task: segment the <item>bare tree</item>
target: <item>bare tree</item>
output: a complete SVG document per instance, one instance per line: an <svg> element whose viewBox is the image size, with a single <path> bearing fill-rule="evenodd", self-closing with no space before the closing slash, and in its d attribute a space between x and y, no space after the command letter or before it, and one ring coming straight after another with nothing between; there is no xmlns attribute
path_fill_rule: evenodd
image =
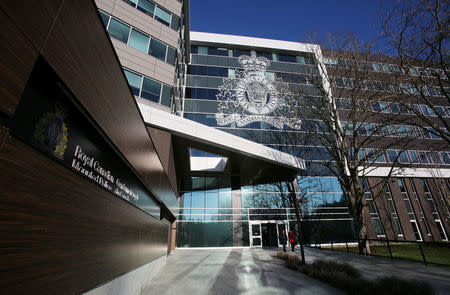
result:
<svg viewBox="0 0 450 295"><path fill-rule="evenodd" d="M411 124L422 127L428 132L443 139L450 146L450 122L449 69L449 16L450 2L437 0L404 0L398 1L395 7L390 7L382 13L383 29L386 51L396 56L396 65L385 70L390 73L394 91L388 91L391 99L399 103L402 107L415 116L407 121Z"/></svg>
<svg viewBox="0 0 450 295"><path fill-rule="evenodd" d="M304 246L304 236L302 232L302 209L301 207L303 203L307 203L310 196L306 191L299 191L296 187L295 183L306 178L303 176L298 176L296 180L281 182L277 182L261 187L255 186L256 193L266 193L263 198L257 195L251 199L251 206L258 208L286 208L286 220L290 221L292 210L295 216L295 224L294 228L290 228L296 236L299 244L302 262L305 263ZM296 157L297 161L302 161L300 157ZM275 192L277 194L267 194L267 192L274 193ZM299 162L296 166L301 166ZM267 187L270 189L267 191Z"/></svg>
<svg viewBox="0 0 450 295"><path fill-rule="evenodd" d="M301 145L308 145L309 154L307 158L319 160L318 163L335 175L346 198L350 214L354 219L358 229L360 254L367 246L367 222L364 212L364 208L371 205L382 192L383 181L370 184L364 178L383 170L383 176L388 178L397 173L407 165L405 150L410 147L414 134L399 130L393 125L396 118L383 115L386 106L381 104L386 98L382 88L387 87L388 83L378 82L368 68L370 58L373 55L370 44L360 45L352 36L338 40L330 38L331 42L321 46L329 49L325 51L325 59L316 47L312 48L318 61L318 73L307 80L310 86L297 89L296 106L297 117L302 120L301 130L305 132L301 139L297 138L291 140ZM298 133L286 131L283 136L297 136ZM386 157L388 150L390 163L386 164Z"/></svg>

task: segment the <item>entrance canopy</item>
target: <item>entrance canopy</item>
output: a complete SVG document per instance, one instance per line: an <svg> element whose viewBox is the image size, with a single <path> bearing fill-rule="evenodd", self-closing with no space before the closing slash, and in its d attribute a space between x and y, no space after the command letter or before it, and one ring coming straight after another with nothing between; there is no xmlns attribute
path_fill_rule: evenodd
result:
<svg viewBox="0 0 450 295"><path fill-rule="evenodd" d="M233 184L242 186L291 180L305 167L304 161L291 155L205 125L189 120L143 104L138 104L146 124L152 127L166 131L171 133L174 152L177 179L185 175L229 175L238 176L239 184Z"/></svg>

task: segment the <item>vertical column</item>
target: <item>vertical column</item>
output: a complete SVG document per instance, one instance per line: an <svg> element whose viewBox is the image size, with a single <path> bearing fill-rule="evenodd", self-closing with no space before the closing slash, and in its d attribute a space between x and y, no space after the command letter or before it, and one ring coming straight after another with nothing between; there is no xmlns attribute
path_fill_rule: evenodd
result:
<svg viewBox="0 0 450 295"><path fill-rule="evenodd" d="M232 198L231 202L232 206L233 220L232 218L233 223L232 227L233 231L233 246L243 246L243 230L248 230L248 228L244 229L242 227L242 202L241 191L239 183L239 177L232 177Z"/></svg>

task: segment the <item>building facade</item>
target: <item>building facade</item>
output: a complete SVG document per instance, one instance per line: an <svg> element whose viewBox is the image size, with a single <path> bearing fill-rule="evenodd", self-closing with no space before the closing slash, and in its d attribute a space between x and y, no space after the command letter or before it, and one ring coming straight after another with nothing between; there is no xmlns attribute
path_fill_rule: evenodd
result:
<svg viewBox="0 0 450 295"><path fill-rule="evenodd" d="M188 28L188 3L162 3L147 1L105 1L97 1L103 22L110 36L132 91L138 103L161 109L205 125L296 156L308 162L307 168L296 179L296 192L302 203L303 232L308 243L321 243L350 241L356 239L356 230L337 178L319 162L330 160L322 155L325 149L311 139L311 128L320 128L320 122L305 120L296 128L286 125L285 121L291 121L289 107L278 107L274 103L266 108L254 109L230 107L229 100L245 101L246 85L253 82L245 75L248 71L244 57L250 58L253 50L256 58L265 58L268 66L255 69L265 76L263 83L273 94L286 96L287 101L299 93L310 99L319 99L323 94L312 81L319 76L332 84L330 90L339 112L342 125L346 128L349 99L341 96L342 88L350 88L346 79L335 76L337 67L345 66L345 59L323 55L319 45L226 35L192 32ZM184 174L177 173L177 184L180 195L180 214L177 221L177 247L237 246L257 246L278 245L275 238L281 229L295 229L293 205L286 202L288 193L282 183L260 184L255 186L239 187L231 180L237 176L224 172L189 171ZM371 185L382 181L383 173L364 179L368 204L372 203L365 212L370 238L383 238L413 240L447 240L449 213L441 183L434 178L447 178L446 165L450 164L448 150L433 133L422 132L418 126L393 124L383 127L400 134L409 132L416 137L414 147L401 153L400 144L384 151L375 165L386 166L400 158L411 170L389 181L382 196L373 201L374 192L370 192ZM367 69L381 75L380 82L389 80L389 71L395 72L395 60L377 57L367 63ZM380 101L373 106L374 112L402 114L401 105ZM216 154L191 148L189 158L221 158ZM367 155L377 147L368 146L361 151ZM396 140L391 132L380 137ZM418 105L421 112L432 113L426 107ZM228 116L233 113L242 113L241 118ZM439 96L437 92L430 89L430 96ZM447 109L444 103L440 108L445 113ZM444 180L443 185L448 187L448 180ZM377 89L376 80L371 88ZM363 126L367 131L370 126Z"/></svg>
<svg viewBox="0 0 450 295"><path fill-rule="evenodd" d="M254 52L256 59L260 57L267 59L268 67L256 69L274 83L281 83L293 93L299 93L308 99L318 99L324 95L312 81L323 72L327 73L323 83L331 83L330 93L337 106L342 126L351 134L353 123L347 121L350 108L349 89L357 89L355 79L340 77L336 67L345 67L345 59L324 56L323 63L320 48L316 45L215 34L191 32L191 56L186 83L183 114L186 118L303 158L308 163L307 168L297 178L296 185L298 198L303 200L302 213L302 229L306 243L323 243L353 241L357 239L356 229L349 214L346 201L336 177L319 162L332 159L325 155L327 150L311 140L311 135L320 131L321 122L316 120L304 120L298 128L277 125L277 121L260 116L263 112L241 108L231 108L228 101L240 102L241 88L252 84L251 79L245 76L248 70L242 60L249 59ZM380 132L372 143L359 150L363 157L369 157L381 144L386 147L373 163L379 169L361 177L367 206L364 210L368 231L367 237L373 239L384 238L396 240L421 241L448 241L449 211L445 196L449 193L448 170L449 161L448 145L426 128L419 127L413 113L394 101L378 101L369 107L375 113L382 113L392 117L392 123L382 125L379 117L359 125L357 133L363 138L379 126ZM269 241L276 236L269 228L294 229L295 218L292 206L285 198L288 193L281 183L267 185L234 188L233 193L241 196L229 208L222 204L216 208L208 200L213 194L216 205L217 194L192 188L185 192L181 190L178 247L223 246L276 246ZM394 59L374 57L365 63L365 67L376 74L377 81L365 81L364 90L373 93L381 92L378 85L389 86L389 91L409 95L408 84L400 84L398 88L388 82L396 70ZM447 119L449 108L443 101L444 95L435 88L428 87L426 94L437 101L437 108ZM230 223L229 227L221 230L219 234L228 234L230 238L223 245L217 231L206 229L213 223L219 224ZM236 226L242 226L243 243L231 242L232 229L236 230ZM411 104L424 114L433 118L433 111L428 106ZM400 162L403 169L399 173L389 174L388 169ZM269 87L269 95L278 95L279 89ZM407 148L398 140L403 137L409 137ZM289 119L289 109L281 114L286 123ZM381 183L385 184L383 193L375 192ZM276 110L271 113L272 118L280 115ZM238 112L246 115L231 117ZM197 177L193 172L188 178ZM221 192L217 186L212 190ZM243 220L242 225L235 225ZM429 69L430 74L436 70ZM233 220L233 228L229 220Z"/></svg>
<svg viewBox="0 0 450 295"><path fill-rule="evenodd" d="M303 216L302 229L308 243L355 240L355 229L342 192L336 177L320 164L321 159L316 152L316 146L309 142L306 123L295 122L295 118L289 118L289 113L297 113L292 107L295 94L299 92L306 93L313 99L321 96L314 85L309 81L320 74L316 55L320 48L316 45L265 39L203 33L191 32L191 56L186 83L186 94L184 100L183 117L294 155L307 161L308 165L295 182L297 197L303 200L302 212ZM199 192L190 187L188 191L181 191L180 207L182 211L179 218L178 247L219 246L278 246L277 237L283 229L296 231L295 209L289 199L286 183L273 183L254 186L234 187L231 191L238 196L233 204L228 203L226 207L219 202L217 209L209 204L208 197L212 194L207 190ZM278 100L276 107L271 106L270 97L267 109L249 110L244 103L240 103L241 107L230 106L230 101L239 101L239 96L248 89L249 85L258 84L254 81L261 81L270 92L268 96ZM240 232L244 233L242 242L221 244L217 233L232 235L235 228L240 227ZM229 229L221 232L202 230L212 223L222 224L230 223ZM252 63L266 62L265 67L259 68ZM265 75L265 79L252 79L252 75ZM199 176L192 172L187 178L195 178ZM234 118L233 113L242 115ZM284 99L285 105L278 103ZM210 245L207 241L213 241Z"/></svg>
<svg viewBox="0 0 450 295"><path fill-rule="evenodd" d="M339 111L341 123L349 135L355 130L363 139L374 135L374 142L360 149L361 157L368 157L381 146L387 147L375 155L379 157L372 163L380 169L369 172L363 186L367 188L374 183L386 183L378 199L373 201L374 192L367 189L366 199L371 203L365 213L366 219L374 221L368 223L370 239L385 238L393 240L426 241L448 241L449 225L449 217L448 202L449 188L448 170L450 163L448 144L418 116L422 115L436 124L437 128L444 130L449 121L449 108L445 93L448 86L448 80L442 71L434 68L423 68L411 66L408 74L399 65L399 61L392 57L372 55L356 57L352 55L327 51L324 62L332 81L333 98ZM374 102L366 106L370 113L381 114L383 119L372 117L363 123L352 121L352 95L357 91L365 92L374 97L379 96ZM348 74L356 60L360 64L356 66L370 78L359 79ZM394 177L387 178L387 168L397 164L403 167ZM420 90L413 84L419 76L424 79ZM438 81L442 79L442 86Z"/></svg>

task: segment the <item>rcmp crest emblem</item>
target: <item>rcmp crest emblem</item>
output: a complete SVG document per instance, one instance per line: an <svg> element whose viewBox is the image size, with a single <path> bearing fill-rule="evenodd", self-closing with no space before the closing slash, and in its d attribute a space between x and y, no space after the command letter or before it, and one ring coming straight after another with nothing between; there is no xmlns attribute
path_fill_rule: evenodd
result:
<svg viewBox="0 0 450 295"><path fill-rule="evenodd" d="M266 57L256 57L256 52L252 51L250 56L243 55L238 58L239 63L243 66L244 70L236 70L234 77L225 78L223 83L219 88L219 93L216 97L219 101L218 111L220 112L216 114L216 119L219 126L224 126L229 124L235 122L238 127L242 127L254 122L266 122L277 128L281 129L286 125L295 129L300 129L301 120L295 118L295 113L293 109L296 105L293 95L289 88L288 84L279 79L270 79L267 74L266 70L271 63Z"/></svg>

